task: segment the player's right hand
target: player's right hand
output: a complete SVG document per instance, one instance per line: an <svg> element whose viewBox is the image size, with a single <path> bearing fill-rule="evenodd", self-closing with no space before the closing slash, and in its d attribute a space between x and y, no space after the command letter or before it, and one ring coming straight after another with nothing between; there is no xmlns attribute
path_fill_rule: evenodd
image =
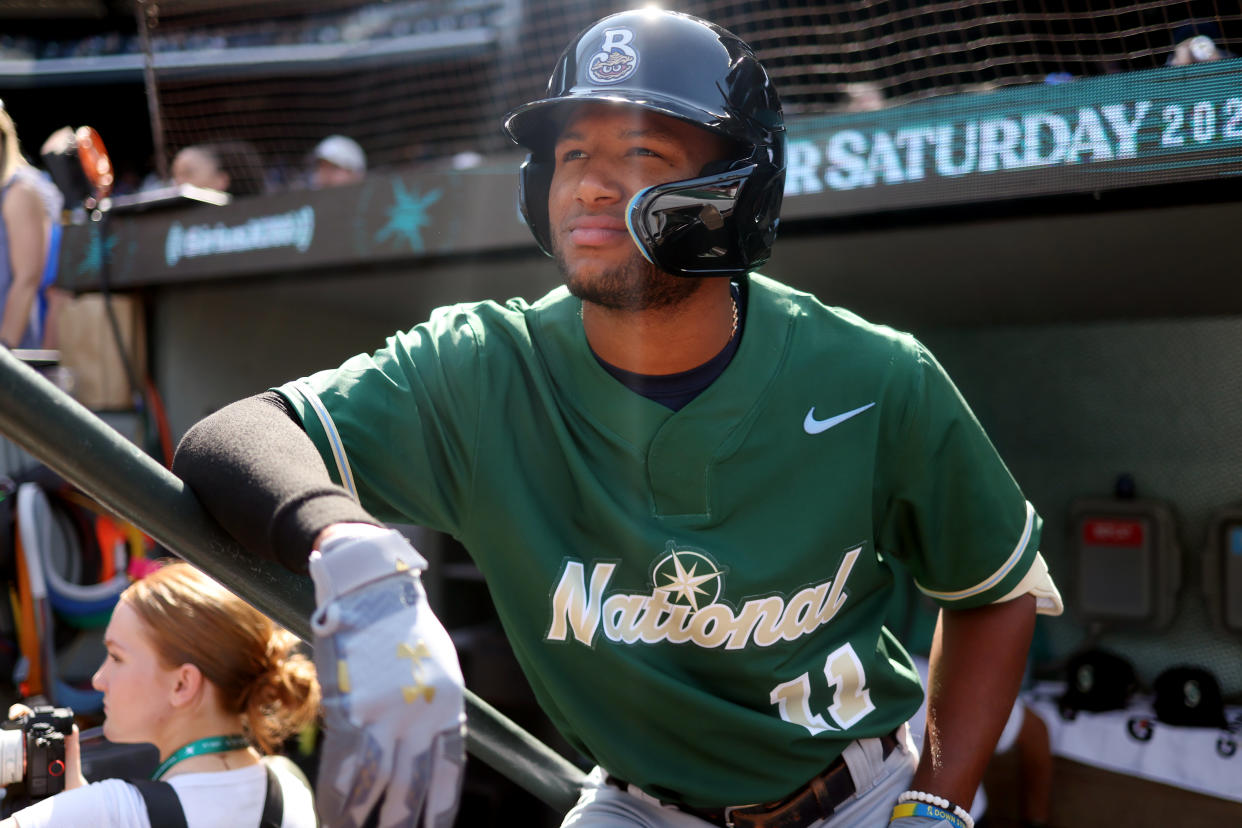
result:
<svg viewBox="0 0 1242 828"><path fill-rule="evenodd" d="M429 607L419 574L427 563L399 532L359 523L330 534L310 558L310 570L315 586L317 608L311 620L315 660L322 689L325 737L317 784L317 810L326 828L359 828L378 808L378 827L451 825L457 806L464 766L464 688L457 656L448 635Z"/></svg>

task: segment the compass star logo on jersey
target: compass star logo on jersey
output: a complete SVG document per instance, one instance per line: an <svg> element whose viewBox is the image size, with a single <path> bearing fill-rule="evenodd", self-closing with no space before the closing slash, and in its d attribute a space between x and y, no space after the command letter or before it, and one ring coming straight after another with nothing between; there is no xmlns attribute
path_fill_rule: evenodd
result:
<svg viewBox="0 0 1242 828"><path fill-rule="evenodd" d="M671 540L666 547L667 554L657 562L653 570L653 585L655 590L667 593L670 605L688 605L692 612L698 612L701 607L715 604L721 596L723 589L724 572L703 552L690 549L678 549Z"/></svg>
<svg viewBox="0 0 1242 828"><path fill-rule="evenodd" d="M639 54L631 45L634 35L633 31L627 28L611 28L605 30L601 51L595 54L587 65L587 75L591 82L602 84L614 84L626 80L634 74L639 61Z"/></svg>

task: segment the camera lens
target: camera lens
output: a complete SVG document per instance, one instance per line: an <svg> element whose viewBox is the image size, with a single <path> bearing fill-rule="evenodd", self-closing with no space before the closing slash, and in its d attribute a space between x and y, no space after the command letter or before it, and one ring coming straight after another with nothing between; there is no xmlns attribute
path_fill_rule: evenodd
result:
<svg viewBox="0 0 1242 828"><path fill-rule="evenodd" d="M0 730L0 786L6 786L22 780L24 773L25 736L21 730Z"/></svg>

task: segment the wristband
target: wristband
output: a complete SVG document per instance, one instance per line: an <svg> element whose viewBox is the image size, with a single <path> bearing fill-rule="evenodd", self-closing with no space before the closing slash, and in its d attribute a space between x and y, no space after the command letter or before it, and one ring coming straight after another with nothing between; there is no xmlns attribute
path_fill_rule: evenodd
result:
<svg viewBox="0 0 1242 828"><path fill-rule="evenodd" d="M890 821L905 817L925 817L940 820L948 823L956 828L971 828L954 813L923 802L906 802L898 804L894 807Z"/></svg>
<svg viewBox="0 0 1242 828"><path fill-rule="evenodd" d="M956 817L948 820L961 828L974 828L974 820L966 809L952 803L945 798L932 794L919 791L909 790L899 795L898 804L921 803L935 807L944 812L950 817Z"/></svg>
<svg viewBox="0 0 1242 828"><path fill-rule="evenodd" d="M422 571L427 568L427 562L398 531L390 530L381 533L362 535L339 535L326 541L323 550L314 550L308 560L308 567L314 584L317 606L322 607L339 597L372 582L404 570Z"/></svg>

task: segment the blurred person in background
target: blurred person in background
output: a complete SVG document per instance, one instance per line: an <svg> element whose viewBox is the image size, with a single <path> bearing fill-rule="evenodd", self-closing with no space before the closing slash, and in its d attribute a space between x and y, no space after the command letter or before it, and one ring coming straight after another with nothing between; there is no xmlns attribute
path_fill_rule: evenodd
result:
<svg viewBox="0 0 1242 828"><path fill-rule="evenodd" d="M1182 66L1225 59L1236 56L1218 45L1222 35L1219 28L1214 21L1189 21L1179 26L1174 30L1173 37L1174 48L1167 61L1167 66Z"/></svg>
<svg viewBox="0 0 1242 828"><path fill-rule="evenodd" d="M38 194L46 215L45 227L46 233L45 260L35 304L36 315L41 331L41 348L56 349L58 345L56 331L56 316L59 304L69 298L69 292L55 286L58 270L65 197L48 173L28 163L22 163L16 168L15 177L32 185Z"/></svg>
<svg viewBox="0 0 1242 828"><path fill-rule="evenodd" d="M886 102L883 88L878 83L867 81L847 83L844 88L845 100L842 109L847 112L856 112L877 111L883 109Z"/></svg>
<svg viewBox="0 0 1242 828"><path fill-rule="evenodd" d="M310 788L291 762L262 758L318 715L320 693L313 664L295 651L296 638L188 563L169 563L125 589L105 631L106 659L91 681L104 695L104 737L115 743L154 743L162 761L151 778L169 782L189 824L199 828L236 828L259 825L262 812L279 799L284 816L275 820L285 828L313 828L317 823ZM137 787L117 778L88 783L81 775L80 747L76 733L66 738L66 790L21 810L0 823L0 828L35 828L45 826L151 827L147 807Z"/></svg>
<svg viewBox="0 0 1242 828"><path fill-rule="evenodd" d="M310 183L313 190L356 183L364 178L367 166L365 153L359 144L352 139L341 135L332 135L323 139L311 153Z"/></svg>
<svg viewBox="0 0 1242 828"><path fill-rule="evenodd" d="M171 174L175 184L186 184L226 192L236 197L262 194L265 190L265 174L258 153L250 143L243 141L226 141L186 146L179 151L173 160Z"/></svg>
<svg viewBox="0 0 1242 828"><path fill-rule="evenodd" d="M0 107L0 213L4 219L0 223L0 343L10 348L40 348L42 343L42 321L38 300L41 283L48 257L48 244L51 228L51 219L36 181L38 174L23 157L13 119Z"/></svg>

